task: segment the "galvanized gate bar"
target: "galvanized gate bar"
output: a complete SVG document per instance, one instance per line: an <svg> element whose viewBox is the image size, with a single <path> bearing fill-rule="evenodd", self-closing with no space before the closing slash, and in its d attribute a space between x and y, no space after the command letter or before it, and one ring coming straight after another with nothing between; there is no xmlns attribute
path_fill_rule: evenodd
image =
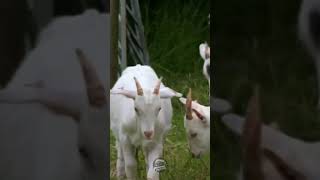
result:
<svg viewBox="0 0 320 180"><path fill-rule="evenodd" d="M121 71L125 69L127 65L127 51L126 53L127 45L126 30L127 26L126 9L126 0L120 0L120 6L119 22L119 60Z"/></svg>
<svg viewBox="0 0 320 180"><path fill-rule="evenodd" d="M120 4L119 9L120 7L118 22L119 20L119 36L118 41L119 39L118 46L118 61L121 71L125 69L128 63L127 49L129 53L135 64L141 64L148 65L150 64L149 55L146 44L146 41L144 33L144 29L141 17L139 2L138 0L120 0Z"/></svg>

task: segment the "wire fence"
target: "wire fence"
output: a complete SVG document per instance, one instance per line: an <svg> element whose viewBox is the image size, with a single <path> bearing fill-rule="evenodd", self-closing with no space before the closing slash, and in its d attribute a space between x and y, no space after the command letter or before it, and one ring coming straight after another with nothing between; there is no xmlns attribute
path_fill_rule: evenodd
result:
<svg viewBox="0 0 320 180"><path fill-rule="evenodd" d="M130 63L129 61L133 61L131 63L136 64L149 65L150 61L148 50L146 44L146 39L144 33L144 28L141 16L140 9L139 1L135 0L120 0L119 9L118 22L119 20L118 54L118 61L119 67L118 76Z"/></svg>

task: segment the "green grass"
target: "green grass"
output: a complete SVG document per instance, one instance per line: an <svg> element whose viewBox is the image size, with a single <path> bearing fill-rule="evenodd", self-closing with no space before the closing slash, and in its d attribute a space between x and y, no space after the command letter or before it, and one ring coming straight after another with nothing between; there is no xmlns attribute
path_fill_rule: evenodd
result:
<svg viewBox="0 0 320 180"><path fill-rule="evenodd" d="M151 60L151 65L155 70L159 76L163 76L163 81L165 85L186 95L189 87L193 89L193 97L201 103L205 105L209 105L208 93L208 85L207 81L202 74L202 69L203 61L200 57L198 48L200 44L205 41L209 41L209 28L207 18L209 10L209 1L205 1L191 0L182 2L165 0L161 1L155 1L141 0L141 6L142 15L145 26L145 32ZM188 148L185 131L183 124L184 108L177 98L172 98L174 116L172 120L172 127L166 138L164 145L164 158L167 163L167 170L161 173L161 179L176 179L201 180L210 179L210 155L203 156L201 159L192 159ZM116 151L113 136L111 139L111 161L110 165L111 169L111 179L115 179L116 155ZM139 154L139 167L138 169L139 179L146 179L146 173L144 161L141 151Z"/></svg>

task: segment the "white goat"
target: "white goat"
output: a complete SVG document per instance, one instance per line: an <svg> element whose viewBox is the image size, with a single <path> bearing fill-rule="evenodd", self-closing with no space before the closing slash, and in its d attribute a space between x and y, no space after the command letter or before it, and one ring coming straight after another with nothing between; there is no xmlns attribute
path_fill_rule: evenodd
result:
<svg viewBox="0 0 320 180"><path fill-rule="evenodd" d="M94 10L89 10L80 15L57 18L42 32L37 46L26 58L7 87L1 92L6 103L0 103L0 160L0 178L14 180L22 178L28 180L53 180L106 179L107 160L106 155L108 151L104 142L107 135L106 121L107 117L107 103L103 103L105 96L101 92L107 88L108 73L109 27L109 15L101 14ZM83 59L84 53L90 59L90 63ZM75 52L75 48L79 48L84 52L78 51L78 58ZM34 94L33 98L22 96ZM88 73L96 70L96 75ZM71 100L70 104L66 104L67 100ZM78 122L73 120L78 117ZM28 105L25 101L31 101Z"/></svg>
<svg viewBox="0 0 320 180"><path fill-rule="evenodd" d="M123 72L121 76L111 90L110 98L111 128L116 138L117 144L118 159L117 162L117 176L122 177L126 175L128 179L137 179L137 162L135 158L135 154L137 146L142 146L147 166L147 177L150 179L159 179L159 173L154 169L153 164L155 160L162 157L163 149L163 144L165 136L171 126L172 111L171 98L175 96L182 96L180 94L163 85L152 68L148 66L135 65L135 66L126 68Z"/></svg>
<svg viewBox="0 0 320 180"><path fill-rule="evenodd" d="M210 87L210 77L211 73L210 62L210 48L207 43L201 43L199 47L199 51L200 55L204 61L203 69L203 73L209 84L209 89ZM220 113L224 114L232 109L232 107L230 103L222 99L214 97L210 97L211 99L211 103L213 112ZM210 15L209 16L210 18Z"/></svg>
<svg viewBox="0 0 320 180"><path fill-rule="evenodd" d="M223 123L239 136L242 136L244 155L244 167L241 172L239 179L252 180L258 179L271 180L317 180L320 176L318 165L320 160L320 143L309 143L289 136L277 130L262 124L260 117L259 102L257 92L256 95L250 100L247 117L245 118L235 114L228 114L222 117Z"/></svg>
<svg viewBox="0 0 320 180"><path fill-rule="evenodd" d="M201 43L199 47L199 51L200 55L204 61L203 69L203 73L206 78L207 79L209 84L209 89L210 87L210 77L211 73L210 62L210 48L207 43ZM232 108L231 104L228 102L226 100L215 97L210 97L211 99L211 103L212 111L214 112L223 114L231 110ZM209 16L210 18L210 15Z"/></svg>
<svg viewBox="0 0 320 180"><path fill-rule="evenodd" d="M210 87L210 71L211 73L210 68L210 48L207 43L201 43L199 47L199 51L200 55L204 61L203 69L203 73L207 80L208 80L209 85Z"/></svg>
<svg viewBox="0 0 320 180"><path fill-rule="evenodd" d="M186 109L186 114L184 117L184 125L186 129L189 146L193 157L197 157L198 158L203 154L210 152L210 106L204 106L200 104L195 101L192 101L191 93L191 89L190 89L188 94L187 99L183 98L180 98L180 101L185 105Z"/></svg>
<svg viewBox="0 0 320 180"><path fill-rule="evenodd" d="M299 34L301 39L304 43L314 59L317 73L318 97L318 107L320 110L320 22L320 1L316 0L303 0L302 3L300 10L299 19Z"/></svg>

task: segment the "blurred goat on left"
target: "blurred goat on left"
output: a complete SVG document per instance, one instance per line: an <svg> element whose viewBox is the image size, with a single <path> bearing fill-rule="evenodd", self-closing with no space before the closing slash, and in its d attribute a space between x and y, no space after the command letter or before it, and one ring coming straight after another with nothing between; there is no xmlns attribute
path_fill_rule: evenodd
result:
<svg viewBox="0 0 320 180"><path fill-rule="evenodd" d="M56 12L58 0L48 0L52 6L41 6L37 5L47 1L4 1L1 7L6 17L0 16L2 21L5 25L1 27L1 34L0 67L2 88L0 94L0 179L13 180L23 179L28 180L94 180L107 179L108 153L107 141L108 137L108 112L109 106L107 98L109 63L109 24L110 20L109 13L95 9L89 9L85 7L76 12L71 8L71 13L67 13L67 8ZM51 13L41 16L41 12L48 12L47 7ZM35 12L36 17L31 16L31 12ZM58 19L54 16L59 13ZM76 7L73 3L69 6ZM28 8L32 6L32 11ZM40 33L36 33L38 28Z"/></svg>

